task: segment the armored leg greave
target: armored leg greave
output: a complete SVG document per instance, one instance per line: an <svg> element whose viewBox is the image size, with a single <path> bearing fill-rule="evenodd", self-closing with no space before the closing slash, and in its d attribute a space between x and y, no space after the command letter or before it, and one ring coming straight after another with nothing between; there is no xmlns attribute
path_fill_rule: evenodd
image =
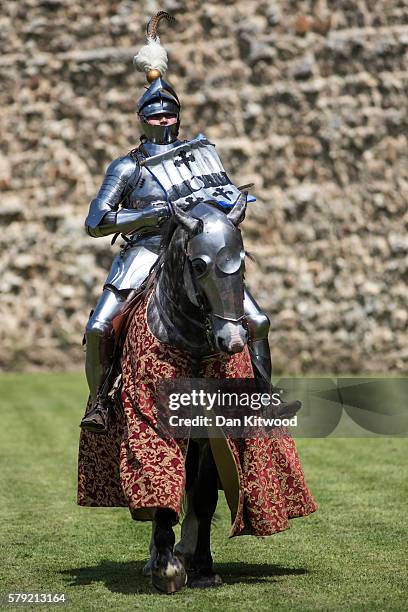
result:
<svg viewBox="0 0 408 612"><path fill-rule="evenodd" d="M107 380L111 372L113 362L114 344L114 332L112 324L112 319L121 311L125 304L125 297L121 295L118 291L114 292L108 288L105 288L92 316L90 318L86 327L86 375L91 397L93 402L101 394L102 388Z"/></svg>
<svg viewBox="0 0 408 612"><path fill-rule="evenodd" d="M268 317L261 309L246 287L245 289L244 305L249 335L249 340L248 344L255 377L263 380L269 383L272 375L272 366L268 335L270 326L270 322Z"/></svg>

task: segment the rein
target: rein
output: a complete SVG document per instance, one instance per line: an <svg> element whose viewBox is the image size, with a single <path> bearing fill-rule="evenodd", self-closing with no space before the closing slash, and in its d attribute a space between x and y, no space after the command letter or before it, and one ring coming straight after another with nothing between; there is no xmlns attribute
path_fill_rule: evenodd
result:
<svg viewBox="0 0 408 612"><path fill-rule="evenodd" d="M201 348L201 345L198 345L191 342L181 333L179 329L175 327L173 323L170 319L166 311L160 302L155 291L154 295L154 299L156 307L159 312L160 316L170 325L182 342L185 345L191 350L193 351ZM177 311L191 322L196 323L207 332L206 326L197 321L190 318L181 311L177 306ZM175 304L173 300L171 300L167 294L163 291L166 298L173 304ZM212 344L208 344L211 350L213 342Z"/></svg>
<svg viewBox="0 0 408 612"><path fill-rule="evenodd" d="M201 329L205 329L206 325L198 320L191 317L181 310L178 304L168 295L166 291L162 288L161 291L164 295L166 299L167 300L172 304L180 315L191 323L201 328Z"/></svg>

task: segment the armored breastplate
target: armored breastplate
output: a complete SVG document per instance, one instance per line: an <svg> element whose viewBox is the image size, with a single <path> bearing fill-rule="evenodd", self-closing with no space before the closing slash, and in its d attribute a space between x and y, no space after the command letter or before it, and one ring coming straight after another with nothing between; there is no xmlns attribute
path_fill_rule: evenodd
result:
<svg viewBox="0 0 408 612"><path fill-rule="evenodd" d="M204 135L200 134L195 139L181 143L169 150L151 154L144 162L144 167L156 180L166 193L172 203L182 207L187 207L194 204L206 201L212 201L227 209L231 208L240 196L240 192L227 175L213 144L208 141Z"/></svg>
<svg viewBox="0 0 408 612"><path fill-rule="evenodd" d="M169 195L149 171L141 164L140 173L136 176L131 178L128 184L127 195L123 204L126 208L139 209L144 207L153 201L162 200L166 200ZM169 151L182 143L178 140L174 142L166 145L159 145L146 141L137 151L137 158L140 160Z"/></svg>
<svg viewBox="0 0 408 612"><path fill-rule="evenodd" d="M126 207L133 208L142 208L155 200L167 200L182 206L186 206L204 201L214 200L222 207L227 209L233 206L241 192L232 183L225 171L213 145L201 134L193 140L181 142L177 141L169 145L158 145L148 142L143 144L135 153L140 160L139 155L143 154L143 162L140 166L140 172L132 185L132 178L128 184L128 192ZM248 201L253 200L250 195Z"/></svg>
<svg viewBox="0 0 408 612"><path fill-rule="evenodd" d="M139 175L137 180L134 184L130 181L128 185L128 194L124 204L125 208L141 209L153 201L162 200L166 200L166 194L155 179L150 174L147 169L141 166Z"/></svg>

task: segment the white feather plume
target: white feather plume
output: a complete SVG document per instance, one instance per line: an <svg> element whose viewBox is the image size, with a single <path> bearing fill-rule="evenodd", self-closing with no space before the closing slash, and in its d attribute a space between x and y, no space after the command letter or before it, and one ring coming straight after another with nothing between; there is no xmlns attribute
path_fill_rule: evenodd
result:
<svg viewBox="0 0 408 612"><path fill-rule="evenodd" d="M147 44L143 46L135 56L134 55L133 61L138 71L145 72L156 69L160 71L161 75L164 76L168 65L168 58L166 50L160 43L158 35L157 38L147 37Z"/></svg>

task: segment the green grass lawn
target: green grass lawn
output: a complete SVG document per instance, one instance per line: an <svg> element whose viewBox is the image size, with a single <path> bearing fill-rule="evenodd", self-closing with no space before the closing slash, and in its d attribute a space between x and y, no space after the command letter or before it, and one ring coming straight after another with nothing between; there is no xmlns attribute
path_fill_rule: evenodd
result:
<svg viewBox="0 0 408 612"><path fill-rule="evenodd" d="M228 540L228 512L222 495L218 509L219 519L214 527L212 548L217 569L224 579L224 585L218 589L203 591L185 590L171 597L155 594L141 572L148 548L150 524L132 522L127 509L97 509L76 507L76 466L79 424L86 395L84 380L81 375L4 375L0 376L1 544L0 592L40 592L65 593L69 603L66 609L83 610L230 610L292 610L296 611L321 610L408 610L407 565L408 488L407 483L408 444L406 439L366 438L301 439L297 442L307 480L320 506L318 512L307 518L294 520L289 531L266 538L242 537ZM56 608L37 604L22 609Z"/></svg>

